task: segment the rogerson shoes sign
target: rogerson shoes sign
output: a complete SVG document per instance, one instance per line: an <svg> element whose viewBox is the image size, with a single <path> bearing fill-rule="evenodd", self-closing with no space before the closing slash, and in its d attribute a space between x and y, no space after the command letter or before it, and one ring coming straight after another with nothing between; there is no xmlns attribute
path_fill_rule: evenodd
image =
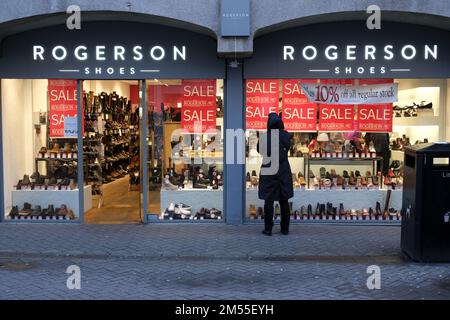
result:
<svg viewBox="0 0 450 320"><path fill-rule="evenodd" d="M275 32L256 38L254 44L254 56L246 60L244 72L246 78L302 77L307 78L373 78L450 77L450 32L444 30L415 25L390 22L383 22L381 30L368 30L362 21L344 22L326 23L303 26Z"/></svg>
<svg viewBox="0 0 450 320"><path fill-rule="evenodd" d="M0 58L0 76L5 78L119 79L172 78L225 78L225 62L217 57L217 45L216 40L204 35L171 27L150 24L126 22L87 22L82 25L82 30L69 30L63 25L48 27L24 32L4 39L2 45L2 54Z"/></svg>
<svg viewBox="0 0 450 320"><path fill-rule="evenodd" d="M40 61L53 60L54 62L63 61L67 59L76 60L80 62L87 61L93 62L108 61L120 62L131 61L139 62L145 59L151 62L166 60L170 60L175 61L180 60L187 61L186 45L180 47L174 46L167 48L157 45L144 49L141 45L137 45L127 48L121 45L115 45L109 48L103 45L98 45L92 48L81 45L76 46L73 50L68 50L65 46L59 45L50 48L46 48L41 45L33 45L33 61L39 62ZM138 70L135 66L126 67L119 67L117 70L113 67L90 67L88 66L78 71L85 75L95 74L99 76L105 74L111 75L117 73L123 75L127 74L134 75L138 72L152 72L157 73L157 70L144 69ZM59 72L65 72L60 69Z"/></svg>

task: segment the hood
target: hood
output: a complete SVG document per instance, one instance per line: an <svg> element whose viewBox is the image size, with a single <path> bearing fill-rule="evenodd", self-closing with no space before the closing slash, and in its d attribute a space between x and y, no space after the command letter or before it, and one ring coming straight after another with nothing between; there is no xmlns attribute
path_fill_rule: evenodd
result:
<svg viewBox="0 0 450 320"><path fill-rule="evenodd" d="M284 128L284 124L282 120L278 114L273 112L268 115L267 129L278 129L283 130Z"/></svg>

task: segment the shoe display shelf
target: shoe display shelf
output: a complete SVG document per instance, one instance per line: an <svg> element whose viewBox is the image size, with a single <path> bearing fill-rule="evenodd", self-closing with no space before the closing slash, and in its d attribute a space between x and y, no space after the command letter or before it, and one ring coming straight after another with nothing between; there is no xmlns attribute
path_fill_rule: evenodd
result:
<svg viewBox="0 0 450 320"><path fill-rule="evenodd" d="M372 190L297 190L294 191L294 197L288 200L292 203L292 211L300 210L301 206L307 207L311 203L314 213L318 202L320 204L330 202L333 206L338 207L341 202L344 206L345 210L349 210L353 209L360 210L372 208L375 209L377 201L381 204L383 210L388 191L384 189ZM351 220L319 220L315 219L305 220L301 220L300 217L296 220L291 217L291 221L297 221L302 222L307 221L316 222L357 223L363 222L378 223L399 223L398 219L392 220L365 220L356 218ZM247 211L250 204L254 204L256 208L260 207L264 208L264 200L258 199L258 190L246 190ZM391 190L390 202L388 207L400 210L402 205L402 189ZM246 216L249 221L254 220L249 217L249 212L246 212Z"/></svg>
<svg viewBox="0 0 450 320"><path fill-rule="evenodd" d="M75 213L78 221L79 203L79 189L72 190L12 190L12 205L22 208L26 202L31 204L34 206L38 205L45 209L50 204L58 207L64 204ZM89 185L84 186L84 212L89 211L92 207L92 192L90 184ZM15 221L39 221L44 219L40 217L35 217L27 216L12 220L7 215L11 208L7 208L6 220ZM63 220L67 221L69 220L62 217L55 217L51 220L47 218L45 221Z"/></svg>
<svg viewBox="0 0 450 320"><path fill-rule="evenodd" d="M208 189L189 189L171 190L167 190L161 189L160 196L160 204L161 210L168 208L171 203L177 204L178 203L184 203L192 207L191 211L194 214L202 208L215 208L223 212L223 190L219 189L218 190ZM222 220L207 220L210 221L224 221Z"/></svg>
<svg viewBox="0 0 450 320"><path fill-rule="evenodd" d="M371 173L375 176L378 171L377 162L378 161L382 162L380 167L383 167L383 157L351 157L353 158L346 157L338 158L334 157L326 158L309 157L305 157L304 168L304 172L309 174L305 174L307 186L311 187L311 179L309 175L312 166L317 166L324 167L326 171L330 171L331 169L335 169L339 172L344 171L342 170L354 171L358 170L364 173L368 168L371 169ZM313 170L314 174L318 173L317 170ZM380 181L380 186L382 185L382 181Z"/></svg>

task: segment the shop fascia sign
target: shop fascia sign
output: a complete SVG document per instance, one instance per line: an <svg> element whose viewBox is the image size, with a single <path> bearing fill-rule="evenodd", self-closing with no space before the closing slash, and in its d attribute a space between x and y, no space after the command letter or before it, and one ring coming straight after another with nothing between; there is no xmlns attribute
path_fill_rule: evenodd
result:
<svg viewBox="0 0 450 320"><path fill-rule="evenodd" d="M348 66L342 65L336 66L330 69L316 69L308 70L312 73L325 73L342 74L346 75L351 74L383 74L389 71L394 71L407 72L411 69L404 68L400 69L392 68L389 64L390 61L397 61L399 58L405 61L413 63L418 59L429 60L438 60L439 46L436 44L426 44L422 46L416 46L412 44L407 44L400 46L396 46L388 44L381 47L373 45L364 45L362 46L351 44L343 46L337 46L331 44L321 49L313 45L307 45L300 48L296 48L291 45L283 45L282 61L296 61L302 59L305 61L313 61L324 58L329 62L341 63L345 61L351 62L364 60L364 66ZM366 66L371 61L378 61L380 60L386 61L386 65Z"/></svg>
<svg viewBox="0 0 450 320"><path fill-rule="evenodd" d="M121 61L126 62L131 62L151 61L156 62L170 59L173 61L187 61L187 50L185 45L177 46L165 47L157 45L146 48L140 45L136 45L131 47L127 47L120 45L107 46L103 45L97 45L92 47L88 47L84 45L76 45L73 49L69 49L62 45L56 45L51 47L47 47L39 44L32 45L32 57L35 62L50 60L62 62L68 59L74 59L79 62L86 62L92 63L92 61L102 63L112 61L116 64ZM141 69L135 66L131 66L127 63L127 67L114 68L102 65L93 67L87 66L81 70L77 69L60 69L59 72L81 72L87 75L94 74L98 75L105 74L111 75L116 73L133 75L137 72L157 72L160 70L152 69Z"/></svg>

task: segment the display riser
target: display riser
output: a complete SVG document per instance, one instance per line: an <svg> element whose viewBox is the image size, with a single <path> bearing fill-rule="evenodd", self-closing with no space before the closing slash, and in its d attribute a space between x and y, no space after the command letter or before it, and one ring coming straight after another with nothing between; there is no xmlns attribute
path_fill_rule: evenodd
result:
<svg viewBox="0 0 450 320"><path fill-rule="evenodd" d="M355 219L357 220L351 219L314 219L316 218L310 219L295 219L292 215L290 221L291 223L320 224L348 224L363 225L367 224L388 225L401 225L401 218L399 219L396 218L392 220L388 219L385 220L381 219ZM245 223L253 223L257 224L265 222L262 218L249 218L247 217ZM281 221L281 218L277 218L273 221L276 223Z"/></svg>
<svg viewBox="0 0 450 320"><path fill-rule="evenodd" d="M387 190L311 190L308 189L304 190L294 190L294 197L289 200L293 202L293 210L299 210L302 205L306 207L311 204L314 212L318 203L325 203L330 202L335 207L339 208L339 204L343 203L345 210L349 210L353 209L357 210L361 210L365 208L369 209L371 207L375 210L376 202L380 202L382 210L384 209L385 199L386 201ZM258 199L258 189L246 190L246 210L248 215L248 209L250 204L254 204L257 207L264 207L264 200ZM390 201L389 208L395 208L396 210L400 210L402 205L402 190L392 190Z"/></svg>
<svg viewBox="0 0 450 320"><path fill-rule="evenodd" d="M194 214L202 208L209 208L207 209L215 208L221 211L223 217L223 190L216 190L194 189L188 190L184 189L182 190L161 190L160 196L161 202L161 211L163 211L172 203L176 204L179 203L183 203L192 206L192 213Z"/></svg>
<svg viewBox="0 0 450 320"><path fill-rule="evenodd" d="M78 193L78 189L74 190L58 190L54 191L48 190L12 190L12 202L13 206L18 206L20 211L23 207L25 202L31 203L33 209L36 205L40 205L42 209L48 208L49 203L53 205L55 209L59 207L63 204L67 205L68 209L71 209L78 217L79 208ZM90 185L84 186L84 211L87 212L92 208L92 189ZM22 216L20 220L26 220ZM7 215L11 208L8 208ZM34 220L38 220L35 216Z"/></svg>

